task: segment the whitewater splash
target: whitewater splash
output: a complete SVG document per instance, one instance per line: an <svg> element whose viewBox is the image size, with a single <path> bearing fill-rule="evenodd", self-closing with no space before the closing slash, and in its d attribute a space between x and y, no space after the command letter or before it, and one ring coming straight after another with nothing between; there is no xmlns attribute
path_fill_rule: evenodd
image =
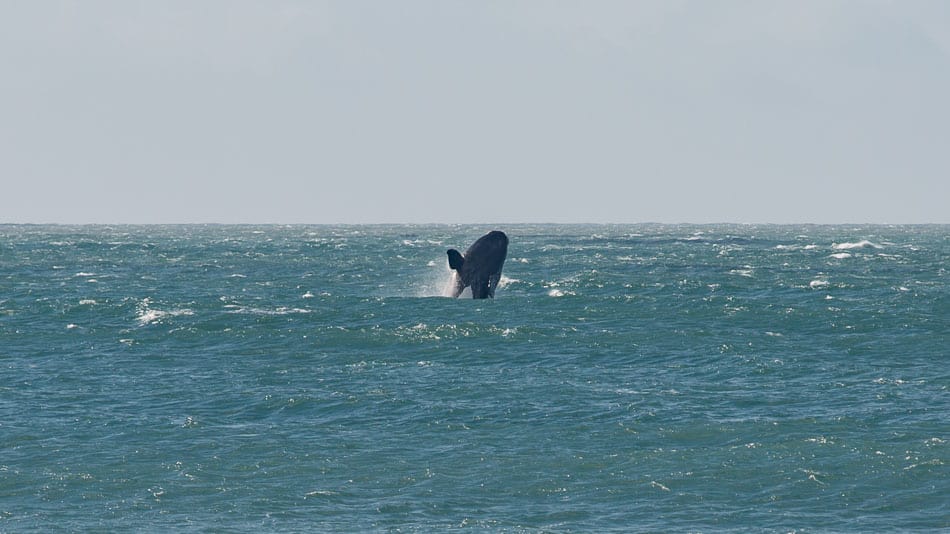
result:
<svg viewBox="0 0 950 534"><path fill-rule="evenodd" d="M419 282L414 297L451 297L456 284L457 273L450 269L445 259L440 256L439 260L431 260L426 264L427 270ZM521 280L509 277L502 274L499 281L497 288L501 289L510 284L521 282ZM460 299L471 298L471 289L467 287L459 297Z"/></svg>
<svg viewBox="0 0 950 534"><path fill-rule="evenodd" d="M417 282L417 289L414 296L419 297L451 297L453 288L455 284L455 272L450 269L444 258L440 256L438 260L434 259L427 262L425 272L421 279Z"/></svg>

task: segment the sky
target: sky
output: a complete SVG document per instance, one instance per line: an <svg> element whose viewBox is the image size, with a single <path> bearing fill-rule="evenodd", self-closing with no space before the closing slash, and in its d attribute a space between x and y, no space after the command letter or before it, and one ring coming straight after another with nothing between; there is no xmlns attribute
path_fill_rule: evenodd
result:
<svg viewBox="0 0 950 534"><path fill-rule="evenodd" d="M306 0L100 1L0 0L0 223L767 223L950 223L950 2L915 0L418 1Z"/></svg>

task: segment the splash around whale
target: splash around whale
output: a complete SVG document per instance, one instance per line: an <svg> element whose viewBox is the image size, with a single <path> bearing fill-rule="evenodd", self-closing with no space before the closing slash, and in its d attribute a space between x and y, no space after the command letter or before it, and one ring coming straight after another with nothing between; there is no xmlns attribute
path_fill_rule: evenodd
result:
<svg viewBox="0 0 950 534"><path fill-rule="evenodd" d="M493 298L497 286L500 280L503 265L507 255L508 239L505 233L497 230L488 233L477 240L462 254L456 249L447 250L448 259L450 268L455 271L451 296L455 298L459 297L466 287L471 287L472 297L476 299Z"/></svg>

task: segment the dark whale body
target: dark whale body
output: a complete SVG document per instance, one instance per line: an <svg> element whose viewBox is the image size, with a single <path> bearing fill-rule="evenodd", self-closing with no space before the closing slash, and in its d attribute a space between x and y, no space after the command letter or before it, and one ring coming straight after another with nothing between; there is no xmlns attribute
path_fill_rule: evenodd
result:
<svg viewBox="0 0 950 534"><path fill-rule="evenodd" d="M450 268L456 271L455 282L452 292L452 297L458 297L466 287L470 286L472 290L472 297L476 299L493 298L495 290L499 282L503 265L507 255L508 239L502 231L492 231L475 241L466 251L464 256L454 249L449 249L447 253Z"/></svg>

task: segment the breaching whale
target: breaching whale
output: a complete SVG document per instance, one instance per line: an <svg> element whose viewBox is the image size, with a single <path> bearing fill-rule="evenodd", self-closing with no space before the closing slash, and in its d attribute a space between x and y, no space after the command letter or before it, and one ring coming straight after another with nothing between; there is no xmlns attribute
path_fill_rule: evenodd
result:
<svg viewBox="0 0 950 534"><path fill-rule="evenodd" d="M474 242L466 251L464 256L454 249L449 249L447 253L450 268L456 271L452 297L457 298L467 286L471 286L473 299L493 298L495 290L500 280L502 269L507 254L508 240L506 234L500 231L491 231Z"/></svg>

